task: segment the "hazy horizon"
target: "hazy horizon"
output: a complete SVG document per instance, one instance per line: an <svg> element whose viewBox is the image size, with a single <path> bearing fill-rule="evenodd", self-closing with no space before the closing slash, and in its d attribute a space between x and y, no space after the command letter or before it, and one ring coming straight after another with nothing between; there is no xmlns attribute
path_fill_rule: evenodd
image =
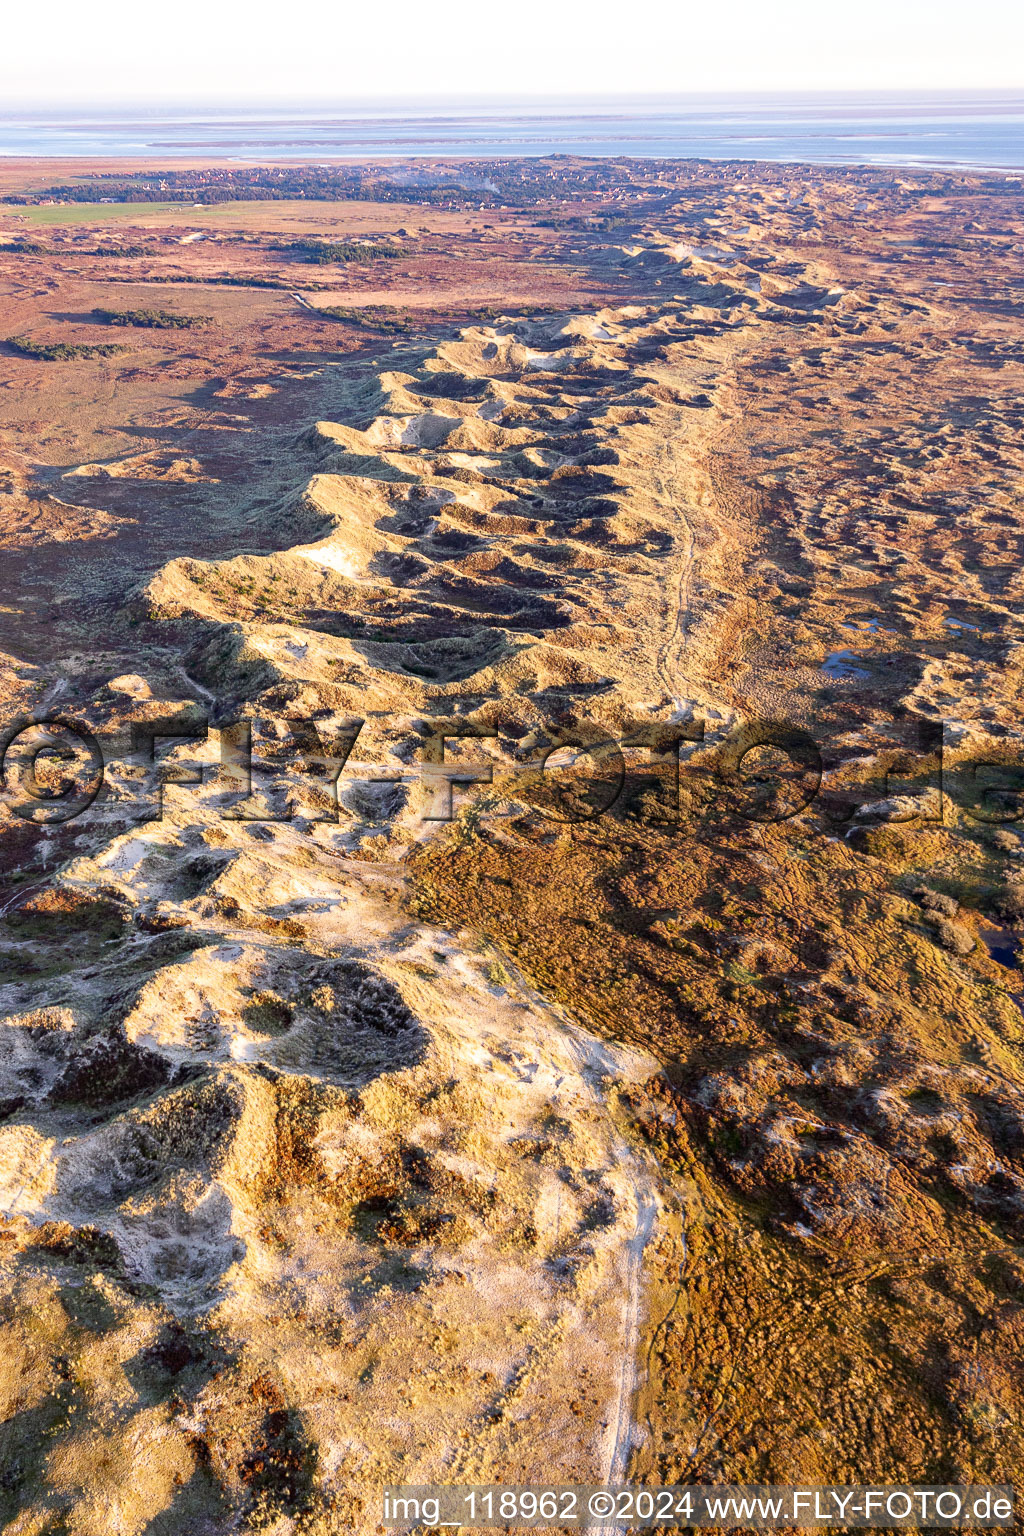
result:
<svg viewBox="0 0 1024 1536"><path fill-rule="evenodd" d="M0 96L9 106L46 103L203 101L225 103L406 97L641 94L762 91L1009 90L1024 87L1024 9L996 0L980 0L971 8L969 28L956 0L863 0L855 12L822 9L806 0L786 0L769 12L751 0L738 0L726 18L715 8L649 6L641 23L623 23L574 3L555 8L538 0L521 0L513 20L457 0L427 10L409 0L394 0L383 20L373 8L337 8L314 0L291 25L269 24L234 0L214 6L195 0L181 0L170 26L162 13L146 13L122 0L101 0L87 12L65 0L56 0L45 12L19 8L9 17L0 67Z"/></svg>
<svg viewBox="0 0 1024 1536"><path fill-rule="evenodd" d="M490 98L400 96L352 98L332 103L254 101L236 105L189 102L21 108L0 113L0 157L146 160L182 156L282 162L428 158L503 158L566 154L587 157L691 158L1004 169L1024 169L1024 91L801 92L632 93Z"/></svg>
<svg viewBox="0 0 1024 1536"><path fill-rule="evenodd" d="M833 113L899 106L905 109L926 111L932 106L974 108L1016 105L1024 109L1024 85L979 87L935 87L819 89L750 88L742 90L688 91L560 92L474 94L453 92L347 94L343 97L291 97L267 95L216 100L202 95L135 100L127 98L64 100L41 98L0 106L0 117L28 116L39 113L73 117L86 113L138 118L180 112L233 116L243 113L308 116L326 114L362 116L371 111L383 115L488 113L533 115L542 110L555 115L578 116L586 107L598 111L661 110L697 114L715 107L757 108L775 106L813 111L825 106Z"/></svg>

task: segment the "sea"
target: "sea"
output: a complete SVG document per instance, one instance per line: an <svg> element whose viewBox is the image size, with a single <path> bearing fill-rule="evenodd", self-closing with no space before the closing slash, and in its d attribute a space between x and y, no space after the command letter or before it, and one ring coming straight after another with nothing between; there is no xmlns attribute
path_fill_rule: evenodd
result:
<svg viewBox="0 0 1024 1536"><path fill-rule="evenodd" d="M203 158L313 162L414 157L483 159L555 155L794 162L843 165L1024 170L1024 91L873 95L729 96L560 102L371 102L310 106L196 107L0 111L0 155L66 158Z"/></svg>

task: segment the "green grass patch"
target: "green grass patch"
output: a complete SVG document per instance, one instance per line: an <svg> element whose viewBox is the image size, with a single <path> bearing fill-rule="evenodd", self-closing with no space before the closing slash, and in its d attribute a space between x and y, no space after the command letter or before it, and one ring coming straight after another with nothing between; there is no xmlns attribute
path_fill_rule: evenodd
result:
<svg viewBox="0 0 1024 1536"><path fill-rule="evenodd" d="M147 216L154 213L174 213L181 217L184 206L180 203L111 203L89 202L87 203L25 206L10 210L4 209L13 217L24 219L35 225L51 225L135 218L143 211Z"/></svg>

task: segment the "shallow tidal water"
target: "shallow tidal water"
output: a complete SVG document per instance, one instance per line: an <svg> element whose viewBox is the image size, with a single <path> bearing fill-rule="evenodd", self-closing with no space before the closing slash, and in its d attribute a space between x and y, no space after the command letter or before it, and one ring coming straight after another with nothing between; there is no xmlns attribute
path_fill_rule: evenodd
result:
<svg viewBox="0 0 1024 1536"><path fill-rule="evenodd" d="M501 106L367 104L314 112L301 108L213 110L174 108L126 111L20 111L0 114L0 156L109 157L210 155L302 160L379 157L608 156L694 158L923 167L1024 168L1024 95L935 95L928 97L725 97L654 103L611 101L548 108L527 104Z"/></svg>

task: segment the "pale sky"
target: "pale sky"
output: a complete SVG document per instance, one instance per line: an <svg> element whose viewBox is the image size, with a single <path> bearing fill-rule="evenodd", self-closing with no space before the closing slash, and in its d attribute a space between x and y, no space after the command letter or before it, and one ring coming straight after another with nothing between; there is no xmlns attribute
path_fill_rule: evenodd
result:
<svg viewBox="0 0 1024 1536"><path fill-rule="evenodd" d="M1024 87L1024 3L1020 0L717 0L614 0L346 0L302 0L292 5L256 0L38 0L5 6L0 77L0 106L200 100L213 104L268 100L342 106L368 97L443 96L567 97L606 93L678 93L707 91Z"/></svg>

